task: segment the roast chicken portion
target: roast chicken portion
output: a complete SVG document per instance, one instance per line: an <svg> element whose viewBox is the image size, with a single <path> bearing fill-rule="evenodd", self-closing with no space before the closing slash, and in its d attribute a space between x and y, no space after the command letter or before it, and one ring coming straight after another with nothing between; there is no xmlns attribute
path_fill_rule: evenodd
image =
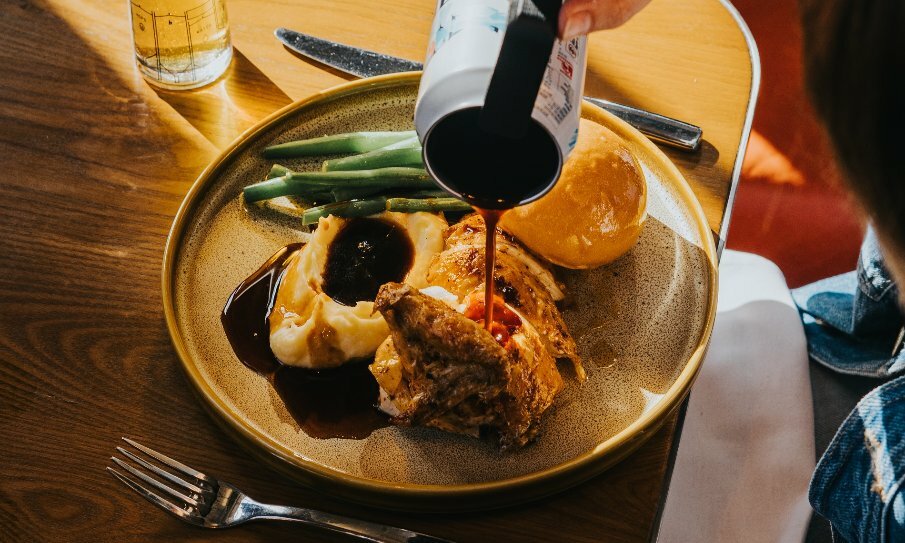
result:
<svg viewBox="0 0 905 543"><path fill-rule="evenodd" d="M502 449L524 446L536 435L541 416L550 406L563 385L555 360L545 347L537 330L516 312L510 312L504 323L496 324L492 335L481 325L442 301L431 297L406 284L388 283L382 286L375 301L375 309L381 313L388 324L390 336L379 348L371 369L381 388L381 408L391 414L395 424L413 426L429 426L452 432L497 439Z"/></svg>
<svg viewBox="0 0 905 543"><path fill-rule="evenodd" d="M578 355L575 342L568 330L555 302L563 299L564 295L550 270L529 252L514 238L504 232L498 231L496 259L494 273L496 293L503 297L505 302L530 322L539 334L543 344L553 357L569 359L572 363L579 379L584 381L585 373ZM461 300L478 290L483 291L485 263L485 235L486 229L483 219L476 213L447 228L444 250L434 258L427 275L427 282L431 285L440 286L455 295Z"/></svg>

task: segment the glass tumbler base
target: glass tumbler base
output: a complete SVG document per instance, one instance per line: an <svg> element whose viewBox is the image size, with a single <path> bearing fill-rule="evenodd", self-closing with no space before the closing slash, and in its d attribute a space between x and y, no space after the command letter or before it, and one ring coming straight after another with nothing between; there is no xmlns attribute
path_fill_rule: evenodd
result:
<svg viewBox="0 0 905 543"><path fill-rule="evenodd" d="M186 90L198 88L211 83L220 77L227 69L232 59L233 53L231 44L217 52L215 56L208 54L208 58L195 59L195 65L202 66L183 71L175 72L160 69L157 64L137 57L136 61L139 71L146 80L154 86L169 90Z"/></svg>

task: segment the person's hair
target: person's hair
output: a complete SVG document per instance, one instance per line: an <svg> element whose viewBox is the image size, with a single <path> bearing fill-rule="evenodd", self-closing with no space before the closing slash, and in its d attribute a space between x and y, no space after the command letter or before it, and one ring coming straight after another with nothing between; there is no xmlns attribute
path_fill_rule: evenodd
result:
<svg viewBox="0 0 905 543"><path fill-rule="evenodd" d="M803 31L805 78L812 101L828 132L847 183L871 216L876 225L900 254L905 254L905 2L898 0L799 0Z"/></svg>

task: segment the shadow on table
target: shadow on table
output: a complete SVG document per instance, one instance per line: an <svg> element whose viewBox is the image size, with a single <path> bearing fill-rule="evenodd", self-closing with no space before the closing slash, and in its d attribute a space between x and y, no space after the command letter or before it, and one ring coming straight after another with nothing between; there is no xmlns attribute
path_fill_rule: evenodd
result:
<svg viewBox="0 0 905 543"><path fill-rule="evenodd" d="M661 150L674 162L689 169L693 169L699 167L711 168L718 162L720 155L719 151L706 139L702 139L699 149L694 152L689 152L660 146Z"/></svg>
<svg viewBox="0 0 905 543"><path fill-rule="evenodd" d="M286 94L240 51L235 48L233 60L225 75L212 84L193 91L176 91L154 88L154 92L174 109L217 148L224 148L243 132L261 118L291 103L292 99Z"/></svg>

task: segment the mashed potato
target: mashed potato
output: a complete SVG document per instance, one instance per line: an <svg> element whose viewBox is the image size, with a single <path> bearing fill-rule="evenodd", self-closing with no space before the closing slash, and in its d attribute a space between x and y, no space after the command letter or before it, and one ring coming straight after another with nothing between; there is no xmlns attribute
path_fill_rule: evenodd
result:
<svg viewBox="0 0 905 543"><path fill-rule="evenodd" d="M270 317L270 346L275 356L284 364L317 369L336 367L348 361L372 356L388 335L388 328L381 315L373 312L373 299L358 300L354 305L340 303L325 292L325 273L330 255L330 249L342 229L352 221L359 221L363 219L343 219L331 216L321 219L309 242L290 262L277 294ZM444 248L443 233L448 223L440 216L428 213L398 213L386 212L368 219L378 219L395 225L410 239L412 252L411 264L403 276L391 280L406 282L416 288L428 287L426 276L431 259Z"/></svg>

